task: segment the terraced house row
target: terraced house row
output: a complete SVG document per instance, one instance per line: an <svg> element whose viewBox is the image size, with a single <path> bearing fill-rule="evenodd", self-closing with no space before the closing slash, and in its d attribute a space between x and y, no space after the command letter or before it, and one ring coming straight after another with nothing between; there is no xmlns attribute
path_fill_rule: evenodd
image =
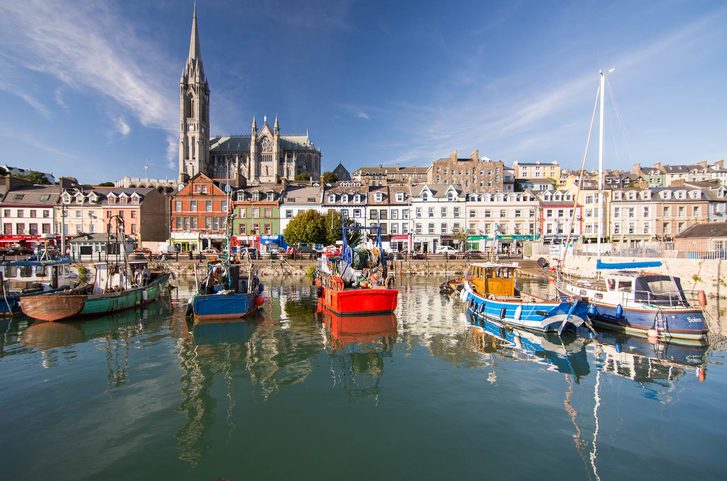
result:
<svg viewBox="0 0 727 481"><path fill-rule="evenodd" d="M310 209L325 213L330 210L343 211L347 217L364 226L379 225L386 248L402 251L432 252L443 245L480 250L484 250L490 241L498 239L500 248L514 250L526 241L538 241L549 244L567 241L595 242L600 232L603 240L633 244L654 240L668 240L695 224L724 221L727 210L727 187L720 185L647 188L628 188L603 191L601 198L596 187L587 181L580 188L572 178L557 188L539 191L505 192L469 192L458 184L365 181L353 180L327 184L322 181L267 183L232 189L226 194L224 185L199 173L172 197L171 241L183 251L222 247L225 235L224 217L230 212L235 215L231 227L234 244L266 249L285 246L284 231L290 220L302 212Z"/></svg>

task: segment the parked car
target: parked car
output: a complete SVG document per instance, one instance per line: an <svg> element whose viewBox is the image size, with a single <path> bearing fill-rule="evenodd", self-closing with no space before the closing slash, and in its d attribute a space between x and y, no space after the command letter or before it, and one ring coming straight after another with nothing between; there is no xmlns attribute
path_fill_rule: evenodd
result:
<svg viewBox="0 0 727 481"><path fill-rule="evenodd" d="M454 257L457 253L458 255L459 251L453 247L444 245L446 246L439 246L436 250L436 254L446 254L450 256L448 257Z"/></svg>

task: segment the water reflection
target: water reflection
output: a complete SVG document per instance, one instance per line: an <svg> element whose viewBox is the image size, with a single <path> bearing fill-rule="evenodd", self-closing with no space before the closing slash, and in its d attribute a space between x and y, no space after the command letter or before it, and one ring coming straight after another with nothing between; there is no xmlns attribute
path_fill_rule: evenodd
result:
<svg viewBox="0 0 727 481"><path fill-rule="evenodd" d="M389 314L370 316L337 316L323 309L323 305L319 303L317 312L328 335L328 344L331 348L328 359L334 386L341 385L352 399L362 397L378 400L379 392L379 382L384 372L384 358L391 357L397 334L397 319L395 314Z"/></svg>

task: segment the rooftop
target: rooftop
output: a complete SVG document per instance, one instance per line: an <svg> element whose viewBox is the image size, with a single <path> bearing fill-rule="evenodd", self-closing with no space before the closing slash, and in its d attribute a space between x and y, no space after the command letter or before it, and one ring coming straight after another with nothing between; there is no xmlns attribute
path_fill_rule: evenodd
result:
<svg viewBox="0 0 727 481"><path fill-rule="evenodd" d="M706 223L693 225L675 236L677 238L698 238L721 237L727 237L727 222L717 222L715 223Z"/></svg>

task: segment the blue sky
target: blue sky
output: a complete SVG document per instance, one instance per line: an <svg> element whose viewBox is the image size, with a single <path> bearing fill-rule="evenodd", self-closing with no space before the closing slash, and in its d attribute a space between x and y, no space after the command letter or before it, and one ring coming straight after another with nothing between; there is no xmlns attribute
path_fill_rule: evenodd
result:
<svg viewBox="0 0 727 481"><path fill-rule="evenodd" d="M202 54L211 90L212 134L248 133L252 116L279 116L283 133L303 133L307 129L323 153L324 169L332 169L340 160L351 170L364 165L425 165L455 149L465 157L476 148L485 156L506 161L557 161L568 167L580 166L601 68L616 67L607 87L606 165L615 169L656 162L686 163L727 158L727 4L721 1L604 2L600 1L366 1L198 0L198 12ZM115 180L124 175L142 176L146 164L152 177L177 177L178 82L188 49L193 1L161 0L0 0L0 162L73 176L88 182ZM588 165L595 166L597 156L591 152Z"/></svg>

